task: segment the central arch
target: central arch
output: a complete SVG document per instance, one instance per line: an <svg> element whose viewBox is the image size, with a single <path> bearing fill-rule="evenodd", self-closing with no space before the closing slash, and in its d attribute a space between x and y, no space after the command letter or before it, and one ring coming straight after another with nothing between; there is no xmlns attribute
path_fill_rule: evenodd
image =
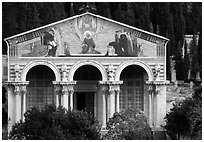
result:
<svg viewBox="0 0 204 142"><path fill-rule="evenodd" d="M73 104L73 108L76 110L83 110L93 114L96 117L98 114L98 103L100 100L98 99L99 93L99 81L103 80L103 76L101 70L102 68L97 67L93 65L87 64L87 62L83 62L83 64L79 64L74 72L71 73L74 73L73 78L73 80L77 82L74 86Z"/></svg>
<svg viewBox="0 0 204 142"><path fill-rule="evenodd" d="M87 60L78 62L72 66L72 67L69 72L68 79L69 81L73 81L74 75L76 70L81 67L85 65L91 65L97 68L101 73L102 77L102 81L107 81L107 74L105 69L103 65L96 61L85 61Z"/></svg>

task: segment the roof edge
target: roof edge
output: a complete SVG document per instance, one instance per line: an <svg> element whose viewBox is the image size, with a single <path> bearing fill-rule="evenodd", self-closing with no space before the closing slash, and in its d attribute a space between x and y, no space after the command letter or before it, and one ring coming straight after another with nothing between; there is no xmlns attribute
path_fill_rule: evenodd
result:
<svg viewBox="0 0 204 142"><path fill-rule="evenodd" d="M50 24L46 25L36 28L35 28L31 30L26 31L19 34L18 34L5 38L4 41L6 41L13 38L24 35L25 34L36 31L41 29L46 28L59 23L65 22L65 21L73 19L87 14L103 19L117 24L133 29L138 31L141 32L157 37L167 41L169 41L169 39L165 37L161 36L157 34L152 33L138 28L125 24L111 19L98 15L88 12L78 15L73 16L62 20L60 20L56 22L54 22Z"/></svg>

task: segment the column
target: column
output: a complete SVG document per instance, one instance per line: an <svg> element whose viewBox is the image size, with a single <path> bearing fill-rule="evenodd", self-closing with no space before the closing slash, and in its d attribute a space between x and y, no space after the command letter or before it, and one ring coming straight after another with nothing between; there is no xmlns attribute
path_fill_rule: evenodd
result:
<svg viewBox="0 0 204 142"><path fill-rule="evenodd" d="M109 105L108 111L109 113L108 118L111 118L116 111L120 112L119 111L119 101L120 85L124 82L122 81L110 81L108 82L109 88L109 92L108 99L109 97L108 103L109 103L108 107Z"/></svg>
<svg viewBox="0 0 204 142"><path fill-rule="evenodd" d="M103 91L102 95L103 101L102 99L103 105L103 114L102 127L105 128L106 128L106 91Z"/></svg>
<svg viewBox="0 0 204 142"><path fill-rule="evenodd" d="M120 106L119 101L120 90L116 90L116 110L114 111L119 112L120 111L119 108L120 108L119 104Z"/></svg>
<svg viewBox="0 0 204 142"><path fill-rule="evenodd" d="M64 85L62 86L63 88L62 92L63 96L63 102L62 100L63 104L63 108L64 106L68 111L69 107L68 101L69 95L69 91L67 87L67 85Z"/></svg>
<svg viewBox="0 0 204 142"><path fill-rule="evenodd" d="M97 120L98 116L97 118L97 110L98 104L98 100L97 95L98 97L97 93L94 93L94 116Z"/></svg>
<svg viewBox="0 0 204 142"><path fill-rule="evenodd" d="M109 98L110 98L109 104L110 102L109 106L110 106L109 110L110 114L109 112L109 118L111 118L115 112L115 91L114 90L110 90L109 92L110 96Z"/></svg>
<svg viewBox="0 0 204 142"><path fill-rule="evenodd" d="M22 112L21 117L24 121L24 118L25 120L24 115L26 111L26 99L27 89L27 85L30 83L28 82L24 83L21 87L22 97L23 104L22 102Z"/></svg>
<svg viewBox="0 0 204 142"><path fill-rule="evenodd" d="M15 87L15 91L14 89L15 95L15 122L19 121L21 118L22 114L21 110L22 112L21 105L22 101L21 103L22 98L21 100L22 94L21 96L20 86L16 84Z"/></svg>
<svg viewBox="0 0 204 142"><path fill-rule="evenodd" d="M62 92L62 86L58 83L60 82L57 82L53 81L54 87L54 88L55 102L56 100L55 104L56 102L56 107L60 107L58 106L62 105L62 100L61 96Z"/></svg>
<svg viewBox="0 0 204 142"><path fill-rule="evenodd" d="M74 90L72 88L70 91L69 89L69 94L70 98L69 99L70 103L69 104L71 105L69 106L72 111L73 109L73 100L74 102L73 98Z"/></svg>
<svg viewBox="0 0 204 142"><path fill-rule="evenodd" d="M150 127L153 127L153 98L152 100L153 88L151 84L149 87L148 93L149 91L149 123Z"/></svg>
<svg viewBox="0 0 204 142"><path fill-rule="evenodd" d="M62 85L62 93L63 91L62 95L63 93L62 100L63 105L66 109L70 109L73 110L73 95L74 91L73 87L75 83L76 85L76 81L62 81L58 83Z"/></svg>
<svg viewBox="0 0 204 142"><path fill-rule="evenodd" d="M15 107L14 101L15 102L14 96L15 98L14 93L14 86L10 84L6 84L7 86L8 100L8 131L10 131L12 126L15 122L15 113L14 115L15 109L14 111Z"/></svg>

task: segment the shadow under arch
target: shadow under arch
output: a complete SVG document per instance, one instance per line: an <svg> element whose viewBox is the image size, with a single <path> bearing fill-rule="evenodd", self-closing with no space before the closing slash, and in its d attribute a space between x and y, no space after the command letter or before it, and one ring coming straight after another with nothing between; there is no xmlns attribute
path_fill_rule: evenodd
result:
<svg viewBox="0 0 204 142"><path fill-rule="evenodd" d="M54 63L48 61L40 60L42 61L37 61L31 62L26 65L22 71L21 76L21 81L26 81L26 78L27 74L31 68L32 68L39 65L43 65L48 67L54 72L56 81L61 81L61 78L59 70Z"/></svg>
<svg viewBox="0 0 204 142"><path fill-rule="evenodd" d="M152 81L154 80L154 76L152 70L148 64L142 61L126 61L121 64L119 66L116 71L115 76L115 81L120 81L120 76L123 70L124 69L129 66L132 65L137 65L143 68L147 73L148 77L148 81Z"/></svg>
<svg viewBox="0 0 204 142"><path fill-rule="evenodd" d="M102 81L107 81L107 73L103 65L96 61L88 61L84 60L84 61L77 62L77 63L73 65L69 72L68 79L69 81L73 81L75 72L76 72L76 70L82 66L87 65L91 65L97 68L101 73L102 77Z"/></svg>

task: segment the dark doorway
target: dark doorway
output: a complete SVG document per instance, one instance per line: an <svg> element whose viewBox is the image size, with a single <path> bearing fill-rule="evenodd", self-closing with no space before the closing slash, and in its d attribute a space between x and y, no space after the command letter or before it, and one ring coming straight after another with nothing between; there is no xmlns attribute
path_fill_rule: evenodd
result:
<svg viewBox="0 0 204 142"><path fill-rule="evenodd" d="M52 81L56 80L55 79L55 75L53 71L49 67L42 65L37 65L29 70L26 77L26 80L29 81L29 84L27 88L28 91L27 96L26 104L26 108L29 109L32 107L37 107L44 108L46 104L54 103L54 89Z"/></svg>
<svg viewBox="0 0 204 142"><path fill-rule="evenodd" d="M81 110L86 111L90 113L94 114L94 93L92 92L80 92L76 93L77 104L76 108L78 109L76 110Z"/></svg>

